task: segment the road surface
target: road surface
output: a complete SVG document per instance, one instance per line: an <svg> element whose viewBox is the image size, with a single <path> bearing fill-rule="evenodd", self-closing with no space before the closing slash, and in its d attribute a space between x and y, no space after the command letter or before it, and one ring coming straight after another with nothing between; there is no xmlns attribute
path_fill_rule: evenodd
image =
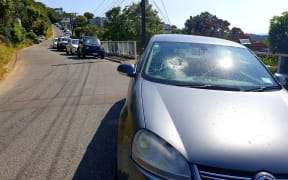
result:
<svg viewBox="0 0 288 180"><path fill-rule="evenodd" d="M58 52L48 48L53 40L47 40L39 45L22 50L14 69L0 84L0 179L45 179L49 180L60 179L115 179L116 157L117 119L127 91L129 78L119 75L116 69L118 64L113 61L90 58L83 60L73 56L68 56L63 52Z"/></svg>

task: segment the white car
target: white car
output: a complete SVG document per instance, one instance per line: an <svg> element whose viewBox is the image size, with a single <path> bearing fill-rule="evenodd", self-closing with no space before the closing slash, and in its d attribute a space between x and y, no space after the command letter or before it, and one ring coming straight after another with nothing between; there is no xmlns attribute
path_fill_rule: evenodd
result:
<svg viewBox="0 0 288 180"><path fill-rule="evenodd" d="M57 49L58 39L57 37L53 39L53 44L52 45L53 49Z"/></svg>
<svg viewBox="0 0 288 180"><path fill-rule="evenodd" d="M76 54L78 47L79 39L69 39L68 43L66 47L66 54Z"/></svg>

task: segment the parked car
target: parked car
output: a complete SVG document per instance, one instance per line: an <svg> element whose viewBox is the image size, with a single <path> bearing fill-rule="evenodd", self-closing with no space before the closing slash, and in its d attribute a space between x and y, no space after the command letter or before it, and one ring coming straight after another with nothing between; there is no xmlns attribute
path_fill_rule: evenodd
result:
<svg viewBox="0 0 288 180"><path fill-rule="evenodd" d="M59 51L66 51L66 46L68 43L69 38L67 37L60 37L58 38L57 49Z"/></svg>
<svg viewBox="0 0 288 180"><path fill-rule="evenodd" d="M210 180L226 179L233 180L240 179L263 180L288 179L288 123L287 119L288 105L288 92L281 86L284 82L282 77L275 77L253 53L241 44L221 39L189 35L155 35L151 39L142 57L136 65L130 64L120 64L117 71L132 78L125 104L121 112L119 121L117 154L118 179L185 179Z"/></svg>
<svg viewBox="0 0 288 180"><path fill-rule="evenodd" d="M79 41L79 39L70 39L69 38L68 43L66 46L66 54L76 54L77 52Z"/></svg>
<svg viewBox="0 0 288 180"><path fill-rule="evenodd" d="M78 57L86 58L84 57L89 56L101 57L99 58L104 59L104 50L103 46L102 46L100 41L97 37L91 36L84 36L83 38L79 40L78 53Z"/></svg>
<svg viewBox="0 0 288 180"><path fill-rule="evenodd" d="M46 37L43 35L39 35L38 37L40 42L44 41Z"/></svg>
<svg viewBox="0 0 288 180"><path fill-rule="evenodd" d="M55 49L57 49L58 39L56 36L53 40L52 48Z"/></svg>

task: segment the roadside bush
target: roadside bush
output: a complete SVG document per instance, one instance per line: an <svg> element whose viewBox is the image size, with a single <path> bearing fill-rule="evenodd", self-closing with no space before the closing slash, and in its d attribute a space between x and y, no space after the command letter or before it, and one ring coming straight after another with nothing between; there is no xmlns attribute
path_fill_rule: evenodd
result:
<svg viewBox="0 0 288 180"><path fill-rule="evenodd" d="M21 43L25 38L25 32L26 32L24 28L17 22L13 24L13 28L10 33L11 33L11 36L13 43Z"/></svg>
<svg viewBox="0 0 288 180"><path fill-rule="evenodd" d="M28 31L30 32L26 33L26 38L32 40L32 42L37 44L40 43L38 36L32 31Z"/></svg>
<svg viewBox="0 0 288 180"><path fill-rule="evenodd" d="M39 20L34 21L32 27L33 32L35 32L35 34L40 35L46 35L48 29L50 25L46 22L42 20L38 19Z"/></svg>
<svg viewBox="0 0 288 180"><path fill-rule="evenodd" d="M265 65L269 68L272 73L275 73L277 71L278 65L278 56L264 55L258 55L258 56Z"/></svg>

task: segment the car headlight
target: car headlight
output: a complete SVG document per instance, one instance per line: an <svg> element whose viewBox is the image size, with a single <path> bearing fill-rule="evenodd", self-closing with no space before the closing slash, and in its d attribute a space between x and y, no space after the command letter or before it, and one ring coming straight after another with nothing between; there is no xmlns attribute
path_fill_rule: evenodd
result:
<svg viewBox="0 0 288 180"><path fill-rule="evenodd" d="M143 168L151 173L163 178L172 179L191 179L191 172L189 164L186 160L178 151L165 141L156 135L151 132L144 130L139 130L135 135L132 146L132 156L133 160Z"/></svg>

